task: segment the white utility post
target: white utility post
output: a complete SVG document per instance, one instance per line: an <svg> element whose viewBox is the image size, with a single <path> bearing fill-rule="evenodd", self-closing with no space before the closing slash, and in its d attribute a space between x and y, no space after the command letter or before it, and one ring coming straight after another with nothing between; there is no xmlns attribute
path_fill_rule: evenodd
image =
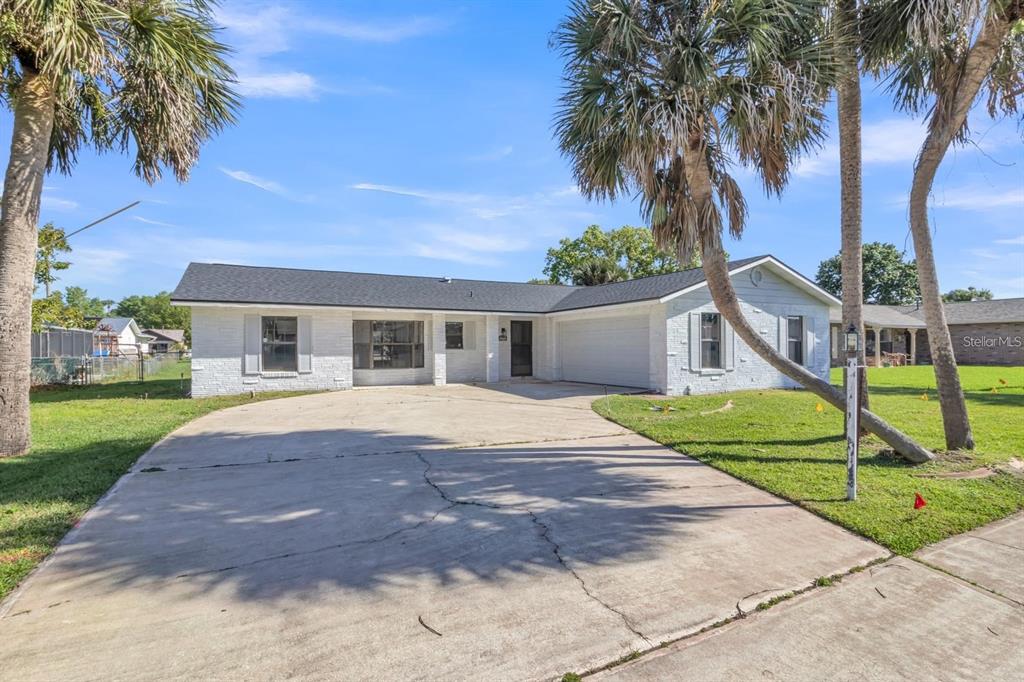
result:
<svg viewBox="0 0 1024 682"><path fill-rule="evenodd" d="M847 444L847 501L855 501L857 493L857 469L859 449L860 416L859 405L859 369L858 358L860 346L860 335L852 324L846 334L846 343L847 359L845 383L846 387L846 410L845 421ZM876 329L876 352L879 345L879 336Z"/></svg>

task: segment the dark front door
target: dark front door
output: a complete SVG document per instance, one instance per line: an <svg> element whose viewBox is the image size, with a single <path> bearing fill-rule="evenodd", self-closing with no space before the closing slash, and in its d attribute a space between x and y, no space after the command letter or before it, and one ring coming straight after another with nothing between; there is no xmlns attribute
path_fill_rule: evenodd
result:
<svg viewBox="0 0 1024 682"><path fill-rule="evenodd" d="M521 376L532 376L532 321L511 321L510 333L511 351L511 373L512 377Z"/></svg>

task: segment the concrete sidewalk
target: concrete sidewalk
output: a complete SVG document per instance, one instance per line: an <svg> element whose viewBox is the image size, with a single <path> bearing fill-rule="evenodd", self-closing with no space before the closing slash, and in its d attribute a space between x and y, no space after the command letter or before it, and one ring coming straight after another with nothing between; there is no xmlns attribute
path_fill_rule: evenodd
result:
<svg viewBox="0 0 1024 682"><path fill-rule="evenodd" d="M1024 560L1024 515L1019 515L921 550L918 561L899 557L846 578L836 586L820 588L715 630L679 642L630 663L596 675L593 679L624 681L683 679L706 680L903 680L907 679L990 680L1024 679L1024 606L1021 602Z"/></svg>

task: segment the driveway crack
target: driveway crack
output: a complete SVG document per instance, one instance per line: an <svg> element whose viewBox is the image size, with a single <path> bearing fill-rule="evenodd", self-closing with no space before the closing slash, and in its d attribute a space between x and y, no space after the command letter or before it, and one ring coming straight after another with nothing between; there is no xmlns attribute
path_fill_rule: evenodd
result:
<svg viewBox="0 0 1024 682"><path fill-rule="evenodd" d="M449 508L456 506L474 506L492 509L506 509L523 512L528 515L534 525L540 529L540 536L549 546L559 565L567 571L579 584L582 590L587 597L620 618L628 630L652 647L651 639L644 635L624 612L607 603L594 594L579 573L568 564L563 555L561 547L551 536L551 527L539 518L535 512L527 507L504 505L473 500L462 499L450 496L446 491L430 478L430 472L433 467L432 463L420 452L415 452L416 456L425 466L423 474L424 481L437 492L440 497L450 504Z"/></svg>
<svg viewBox="0 0 1024 682"><path fill-rule="evenodd" d="M396 529L380 536L317 547L313 549L289 552L270 556L220 568L180 574L174 577L178 579L182 579L225 572L253 566L273 561L302 556L306 556L323 552L351 547L374 544L386 541L400 535L417 529L434 521L443 513L457 505L451 503L438 510L429 517L411 525Z"/></svg>

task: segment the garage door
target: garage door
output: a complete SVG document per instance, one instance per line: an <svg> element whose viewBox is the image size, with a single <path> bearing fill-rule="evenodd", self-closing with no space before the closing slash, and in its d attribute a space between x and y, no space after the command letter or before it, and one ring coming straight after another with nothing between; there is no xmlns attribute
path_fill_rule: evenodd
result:
<svg viewBox="0 0 1024 682"><path fill-rule="evenodd" d="M562 376L564 380L591 383L644 388L649 387L649 317L645 314L639 315L594 318L559 322L559 352L561 356Z"/></svg>

